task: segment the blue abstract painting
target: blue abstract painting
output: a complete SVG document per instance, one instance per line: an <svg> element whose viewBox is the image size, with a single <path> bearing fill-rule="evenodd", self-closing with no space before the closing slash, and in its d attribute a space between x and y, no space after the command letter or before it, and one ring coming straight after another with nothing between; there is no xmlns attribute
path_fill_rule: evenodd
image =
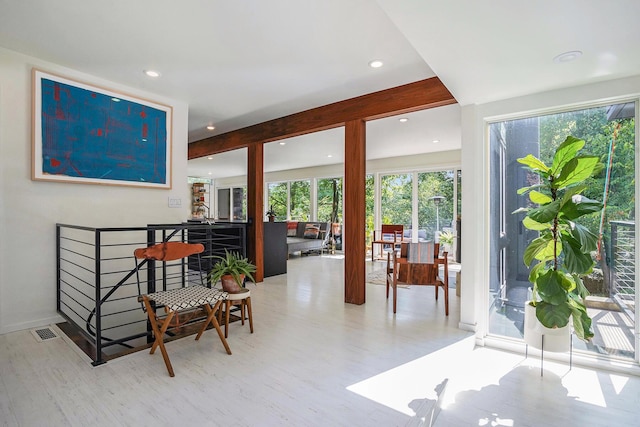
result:
<svg viewBox="0 0 640 427"><path fill-rule="evenodd" d="M157 108L144 102L137 102L131 98L81 84L76 85L65 79L42 76L38 79L39 89L39 110L40 152L37 161L43 175L102 183L106 181L152 185L170 186L170 160L168 116L166 108Z"/></svg>

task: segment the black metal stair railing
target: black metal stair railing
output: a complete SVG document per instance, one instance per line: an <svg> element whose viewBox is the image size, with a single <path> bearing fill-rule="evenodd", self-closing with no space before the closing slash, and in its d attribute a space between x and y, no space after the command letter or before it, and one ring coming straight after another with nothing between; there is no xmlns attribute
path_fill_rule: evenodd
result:
<svg viewBox="0 0 640 427"><path fill-rule="evenodd" d="M133 256L133 249L167 241L199 242L205 245L205 255L219 254L226 249L246 251L244 225L173 224L126 228L96 228L62 224L56 224L57 284L57 310L93 348L89 353L94 365L99 365L118 354L146 347L152 335L146 316L137 300L139 294L185 286L194 275L210 269L210 265L201 266L193 262L176 261L170 262L137 261ZM143 287L140 291L135 271L138 270ZM161 289L156 289L156 283L160 283Z"/></svg>

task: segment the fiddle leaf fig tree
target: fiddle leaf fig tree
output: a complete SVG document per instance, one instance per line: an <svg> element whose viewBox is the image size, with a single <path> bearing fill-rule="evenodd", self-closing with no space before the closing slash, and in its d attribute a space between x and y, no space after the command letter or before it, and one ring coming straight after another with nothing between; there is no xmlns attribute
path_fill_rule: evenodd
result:
<svg viewBox="0 0 640 427"><path fill-rule="evenodd" d="M526 168L540 177L539 184L519 189L518 194L523 195L527 194L533 206L519 209L513 213L526 212L522 223L525 227L539 232L539 236L531 242L524 252L523 261L530 269L529 280L534 285L531 304L535 306L537 319L547 328L557 328L566 326L572 317L575 335L588 342L593 336L591 328L592 321L587 313L584 301L588 293L581 278L592 271L594 264L591 252L597 250L597 236L577 221L580 217L603 210L603 203L587 198L581 194L587 187L585 181L601 171L603 166L597 157L578 154L585 144L584 140L570 136L557 148L550 167L531 154L517 160Z"/></svg>

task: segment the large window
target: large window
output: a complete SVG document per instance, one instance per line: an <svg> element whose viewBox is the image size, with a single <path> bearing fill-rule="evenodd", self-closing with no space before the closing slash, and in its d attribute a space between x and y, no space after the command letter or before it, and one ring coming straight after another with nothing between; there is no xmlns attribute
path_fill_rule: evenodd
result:
<svg viewBox="0 0 640 427"><path fill-rule="evenodd" d="M333 178L317 179L317 219L320 221L324 221L336 223L342 223L342 177Z"/></svg>
<svg viewBox="0 0 640 427"><path fill-rule="evenodd" d="M596 336L590 344L574 340L574 348L598 353L633 358L635 349L633 329L636 320L635 307L635 245L629 245L635 239L635 212L635 103L623 103L549 115L499 122L490 125L491 169L490 262L489 333L517 338L522 337L523 323L523 305L529 294L528 268L522 261L524 250L538 234L521 226L522 214L510 214L526 203L526 198L517 194L517 189L531 184L527 172L515 159L532 154L549 164L556 148L569 135L584 139L586 143L583 153L599 156L606 166L598 177L592 179L584 193L585 197L606 202L606 207L602 214L596 213L583 222L599 239L599 250L592 254L598 266L585 282L591 294L600 297L604 305L587 304ZM634 278L631 282L624 278Z"/></svg>
<svg viewBox="0 0 640 427"><path fill-rule="evenodd" d="M334 178L325 178L317 180L317 220L322 221L332 222L330 243L332 249L342 250L343 197L343 181L341 177Z"/></svg>
<svg viewBox="0 0 640 427"><path fill-rule="evenodd" d="M288 211L287 213L288 199L288 187L286 182L282 182L278 183L268 183L268 209L272 209L276 214L276 221L283 221L287 219Z"/></svg>
<svg viewBox="0 0 640 427"><path fill-rule="evenodd" d="M380 180L380 224L400 224L404 226L404 238L416 241L437 240L436 232L448 231L455 232L454 213L457 207L456 200L456 187L460 182L460 171L448 170L447 171L425 172L418 172L403 174L381 175Z"/></svg>
<svg viewBox="0 0 640 427"><path fill-rule="evenodd" d="M413 174L395 174L391 175L382 175L381 180L381 224L396 224L403 225L405 230L410 230L412 222L413 197L412 182Z"/></svg>
<svg viewBox="0 0 640 427"><path fill-rule="evenodd" d="M418 241L435 239L435 233L445 230L453 231L454 226L453 221L454 199L454 171L440 171L438 172L418 173L418 219L419 223L418 232Z"/></svg>
<svg viewBox="0 0 640 427"><path fill-rule="evenodd" d="M365 253L371 246L373 235L375 221L374 217L375 213L374 211L375 201L375 179L373 174L367 174L365 180Z"/></svg>
<svg viewBox="0 0 640 427"><path fill-rule="evenodd" d="M276 214L276 221L284 221L290 219L297 221L308 221L310 218L310 203L311 197L309 180L272 183L267 184L267 193L268 198L267 209L273 209Z"/></svg>
<svg viewBox="0 0 640 427"><path fill-rule="evenodd" d="M306 180L302 181L296 181L290 182L290 219L297 221L308 221L310 218L310 181Z"/></svg>

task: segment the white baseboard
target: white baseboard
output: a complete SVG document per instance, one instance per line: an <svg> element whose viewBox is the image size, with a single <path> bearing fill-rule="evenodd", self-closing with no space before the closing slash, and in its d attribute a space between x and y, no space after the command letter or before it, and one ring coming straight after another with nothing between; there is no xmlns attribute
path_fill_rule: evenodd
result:
<svg viewBox="0 0 640 427"><path fill-rule="evenodd" d="M57 323L63 322L66 320L62 317L58 315L50 317L36 320L25 322L7 325L0 325L0 335L8 334L9 333L24 330L46 326Z"/></svg>
<svg viewBox="0 0 640 427"><path fill-rule="evenodd" d="M458 327L459 329L472 332L476 332L477 330L477 323L470 324L472 323L459 322Z"/></svg>

